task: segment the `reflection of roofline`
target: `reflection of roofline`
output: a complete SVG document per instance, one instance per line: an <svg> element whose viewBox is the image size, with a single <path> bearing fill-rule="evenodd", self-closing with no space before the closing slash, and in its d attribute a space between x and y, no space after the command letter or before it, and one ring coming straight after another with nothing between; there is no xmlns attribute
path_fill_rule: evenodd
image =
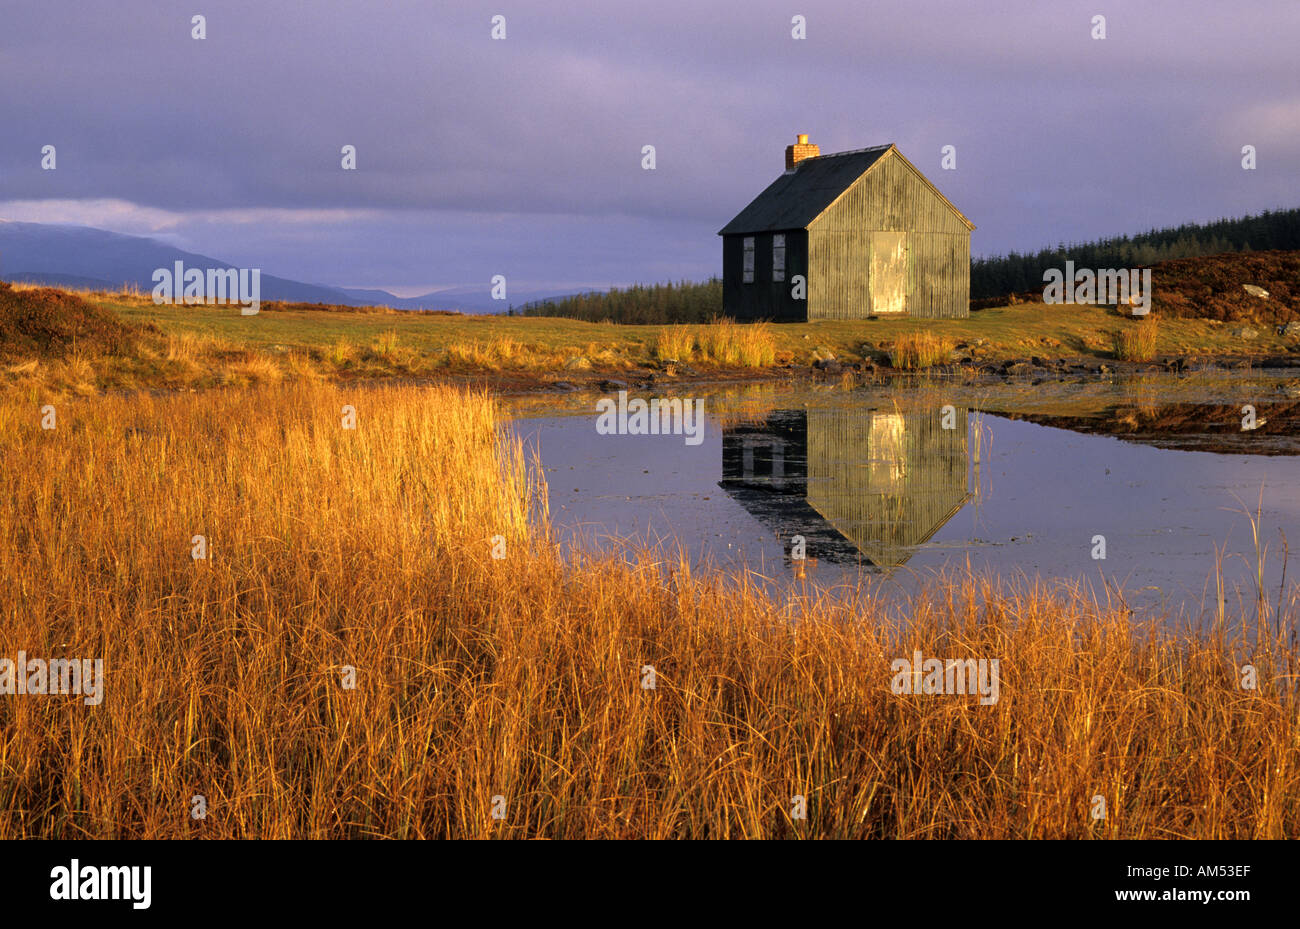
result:
<svg viewBox="0 0 1300 929"><path fill-rule="evenodd" d="M967 490L962 496L959 502L934 526L932 530L921 539L917 544L918 546L926 543L932 538L934 534L963 509L968 502L974 498L974 494Z"/></svg>
<svg viewBox="0 0 1300 929"><path fill-rule="evenodd" d="M855 563L865 561L869 564L875 565L855 542L843 533L810 504L804 495L762 490L743 482L732 480L722 480L717 483L749 516L781 537L789 530L791 523L801 528L795 533L806 537L821 534L832 537L837 546L832 550L825 547L827 540L811 547L821 559L835 563ZM770 506L754 506L760 503L771 503ZM787 498L778 503L771 502L779 498ZM815 520L820 526L809 528ZM789 553L785 550L785 558L789 561ZM786 538L782 538L784 551Z"/></svg>
<svg viewBox="0 0 1300 929"><path fill-rule="evenodd" d="M922 537L916 542L903 547L909 549L909 555L895 564L885 565L879 560L873 558L856 542L844 532L837 527L834 522L818 509L812 502L808 500L808 505L821 516L822 521L828 525L866 558L872 565L883 568L898 567L906 563L920 546L924 545L975 496L969 491L965 491L959 501Z"/></svg>

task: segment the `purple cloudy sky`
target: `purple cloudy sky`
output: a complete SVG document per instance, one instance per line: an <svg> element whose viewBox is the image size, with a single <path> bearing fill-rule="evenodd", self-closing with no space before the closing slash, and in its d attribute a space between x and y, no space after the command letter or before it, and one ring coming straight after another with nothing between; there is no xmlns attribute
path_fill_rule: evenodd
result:
<svg viewBox="0 0 1300 929"><path fill-rule="evenodd" d="M166 239L183 247L294 279L407 293L482 283L501 272L517 287L594 286L709 276L720 271L721 243L714 233L782 170L784 147L803 131L827 153L892 141L978 225L972 249L986 254L1300 204L1300 7L1296 0L925 2L921 0L710 0L495 2L218 0L0 1L0 219L83 224ZM358 149L358 171L340 170L340 147ZM57 145L57 171L40 170L40 149ZM192 14L207 16L207 40L190 39ZM940 170L940 147L957 148L957 171ZM1258 170L1241 170L1241 147L1258 149ZM490 39L492 15L506 16L507 40ZM656 145L657 170L641 170L641 147ZM1107 16L1107 40L1089 37L1095 13ZM807 40L791 39L791 17L806 16Z"/></svg>

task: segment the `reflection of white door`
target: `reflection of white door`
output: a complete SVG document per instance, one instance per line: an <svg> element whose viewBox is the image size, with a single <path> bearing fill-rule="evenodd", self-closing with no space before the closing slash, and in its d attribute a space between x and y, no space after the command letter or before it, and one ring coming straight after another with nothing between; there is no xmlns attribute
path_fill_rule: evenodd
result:
<svg viewBox="0 0 1300 929"><path fill-rule="evenodd" d="M906 308L907 256L906 232L872 232L870 279L872 312L879 314L890 313L904 313Z"/></svg>
<svg viewBox="0 0 1300 929"><path fill-rule="evenodd" d="M870 485L874 492L901 494L905 491L904 481L907 471L905 436L905 421L901 414L872 413L870 419L868 445Z"/></svg>

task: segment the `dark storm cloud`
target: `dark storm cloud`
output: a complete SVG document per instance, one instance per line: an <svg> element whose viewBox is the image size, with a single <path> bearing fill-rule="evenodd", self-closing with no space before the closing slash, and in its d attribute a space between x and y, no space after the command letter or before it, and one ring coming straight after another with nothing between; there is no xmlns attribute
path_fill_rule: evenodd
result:
<svg viewBox="0 0 1300 929"><path fill-rule="evenodd" d="M703 276L719 267L716 231L781 170L783 147L804 131L828 152L893 141L978 225L974 250L992 252L1294 204L1300 157L1300 82L1294 62L1300 11L1294 0L1233 6L1216 3L1017 3L579 2L457 4L451 11L427 2L194 2L10 4L0 11L0 201L114 199L180 216L164 232L208 253L257 252L260 264L282 274L357 285L479 281L483 269L505 267L530 280L585 282ZM229 222L236 211L344 211L321 223ZM58 171L39 170L39 150L46 143L58 146ZM343 144L357 145L359 171L339 170ZM1239 168L1243 144L1259 147L1259 170ZM958 170L939 170L939 149L956 145ZM189 38L193 12L207 16L207 40ZM490 40L490 18L507 16L508 39ZM656 145L658 170L641 171L641 147ZM1108 39L1090 39L1090 19L1106 14ZM808 40L789 38L794 14L807 17Z"/></svg>

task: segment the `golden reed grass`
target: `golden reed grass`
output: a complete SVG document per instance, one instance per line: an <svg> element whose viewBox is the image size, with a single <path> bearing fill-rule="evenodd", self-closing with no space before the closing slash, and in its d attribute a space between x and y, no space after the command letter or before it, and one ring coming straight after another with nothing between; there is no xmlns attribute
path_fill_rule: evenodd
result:
<svg viewBox="0 0 1300 929"><path fill-rule="evenodd" d="M1156 317L1148 315L1136 324L1117 330L1113 334L1113 351L1117 359L1131 361L1150 361L1155 357L1159 333L1159 326Z"/></svg>
<svg viewBox="0 0 1300 929"><path fill-rule="evenodd" d="M55 430L40 430L38 406L26 398L2 399L0 656L103 657L107 676L103 704L88 708L76 696L0 696L0 837L1295 837L1300 806L1300 729L1295 696L1296 644L1272 636L1251 649L1224 629L1196 638L1134 628L1126 612L1053 587L956 577L932 583L898 623L881 601L804 597L781 603L741 583L671 565L586 553L564 562L539 510L545 501L517 442L503 436L492 399L445 388L353 390L295 384L174 396L109 397L61 404ZM1000 698L894 695L889 662L919 649L926 656L1000 659ZM1259 690L1238 689L1236 668L1248 659L1259 668ZM210 558L192 560L192 536L205 535ZM793 796L807 797L807 820L791 819ZM343 405L356 407L356 429L342 428ZM1106 819L1089 815L1095 795L1107 799ZM190 817L194 796L206 798L206 819ZM356 689L342 687L344 665L356 668ZM644 666L655 668L656 688L642 689ZM492 558L493 536L504 537L505 559Z"/></svg>
<svg viewBox="0 0 1300 929"><path fill-rule="evenodd" d="M707 325L694 327L683 325L665 326L657 335L653 352L658 359L685 362L696 360L731 367L766 367L775 363L776 347L770 324L763 322L741 324L727 318L717 318Z"/></svg>
<svg viewBox="0 0 1300 929"><path fill-rule="evenodd" d="M953 339L927 332L901 334L889 350L890 362L891 366L900 370L914 370L928 367L947 361L954 347Z"/></svg>
<svg viewBox="0 0 1300 929"><path fill-rule="evenodd" d="M685 362L693 360L695 350L696 334L692 327L684 325L670 325L662 327L656 338L654 349L655 357L661 360L671 360Z"/></svg>

